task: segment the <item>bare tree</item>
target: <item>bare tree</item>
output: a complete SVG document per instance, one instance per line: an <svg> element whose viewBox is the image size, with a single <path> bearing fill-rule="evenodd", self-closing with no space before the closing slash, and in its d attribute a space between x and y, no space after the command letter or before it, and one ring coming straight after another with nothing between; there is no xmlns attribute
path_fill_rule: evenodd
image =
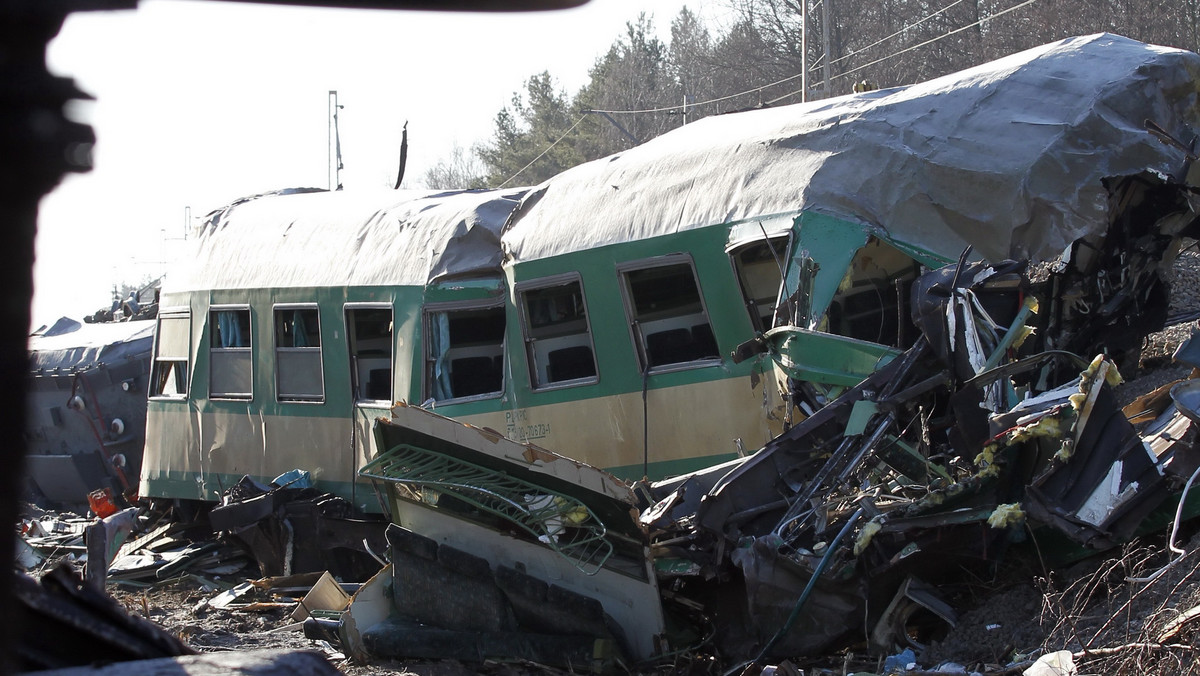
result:
<svg viewBox="0 0 1200 676"><path fill-rule="evenodd" d="M423 182L426 187L434 190L451 189L472 189L486 187L485 173L486 169L484 165L472 150L468 150L455 143L452 148L449 157L440 161L424 173Z"/></svg>

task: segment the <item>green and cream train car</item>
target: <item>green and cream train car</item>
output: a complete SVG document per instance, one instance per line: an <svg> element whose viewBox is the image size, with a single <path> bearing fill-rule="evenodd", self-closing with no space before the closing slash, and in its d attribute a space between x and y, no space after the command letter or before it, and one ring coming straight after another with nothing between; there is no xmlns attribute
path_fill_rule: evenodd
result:
<svg viewBox="0 0 1200 676"><path fill-rule="evenodd" d="M635 243L591 256L565 257L554 270L539 274L537 264L514 286L502 266L500 232L523 190L437 193L294 192L244 199L210 216L198 237L194 256L164 284L149 396L147 454L140 488L142 496L211 500L246 474L265 481L296 467L312 471L320 486L372 509L376 499L352 481L358 468L374 457L372 422L402 400L606 467L627 477L662 476L735 456L737 444L756 449L779 430L778 396L751 372L761 364L733 365L725 355L753 334L762 314L755 302L771 306L780 278L775 258L751 243L726 256L731 227L713 228L670 239L677 252L664 255L654 244ZM747 302L739 277L758 295Z"/></svg>
<svg viewBox="0 0 1200 676"><path fill-rule="evenodd" d="M633 478L681 473L755 450L831 390L853 384L916 340L907 292L921 271L956 259L968 245L981 259L1053 259L1082 240L1094 248L1117 217L1108 186L1124 181L1167 180L1184 164L1186 153L1145 132L1146 118L1186 141L1196 137L1200 68L1196 55L1104 34L1061 41L922 84L782 107L704 118L620 154L575 167L529 190L439 193L311 193L263 196L233 204L208 219L189 266L164 280L151 386L141 495L211 500L244 474L267 480L296 467L312 471L323 488L372 504L352 478L373 456L371 425L397 401L419 405ZM735 362L731 355L740 344L770 331L783 372L762 358Z"/></svg>

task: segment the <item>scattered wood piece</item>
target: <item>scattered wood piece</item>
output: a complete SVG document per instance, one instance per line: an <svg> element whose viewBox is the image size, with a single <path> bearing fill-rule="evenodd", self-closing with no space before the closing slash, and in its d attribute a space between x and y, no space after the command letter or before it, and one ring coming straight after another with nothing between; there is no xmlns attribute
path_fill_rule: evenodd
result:
<svg viewBox="0 0 1200 676"><path fill-rule="evenodd" d="M153 543L168 531L175 524L169 523L163 523L157 527L134 539L126 542L121 546L117 553L117 558L136 553L148 545Z"/></svg>
<svg viewBox="0 0 1200 676"><path fill-rule="evenodd" d="M1166 625L1158 637L1158 643L1164 643L1173 640L1184 626L1200 617L1200 605L1198 605L1186 610Z"/></svg>
<svg viewBox="0 0 1200 676"><path fill-rule="evenodd" d="M350 602L350 597L327 570L300 602L292 614L292 619L299 621L305 619L315 610L343 611Z"/></svg>
<svg viewBox="0 0 1200 676"><path fill-rule="evenodd" d="M271 589L277 587L299 587L301 586L311 588L322 577L322 573L316 572L283 576L267 577L253 581L253 584L260 589Z"/></svg>
<svg viewBox="0 0 1200 676"><path fill-rule="evenodd" d="M1097 657L1105 657L1131 651L1144 650L1152 651L1161 650L1174 650L1197 651L1200 647L1182 644L1148 643L1130 643L1118 646L1087 649L1072 654L1076 660L1082 660Z"/></svg>
<svg viewBox="0 0 1200 676"><path fill-rule="evenodd" d="M220 609L226 608L232 603L255 588L251 582L244 582L231 589L224 591L205 602L209 607Z"/></svg>

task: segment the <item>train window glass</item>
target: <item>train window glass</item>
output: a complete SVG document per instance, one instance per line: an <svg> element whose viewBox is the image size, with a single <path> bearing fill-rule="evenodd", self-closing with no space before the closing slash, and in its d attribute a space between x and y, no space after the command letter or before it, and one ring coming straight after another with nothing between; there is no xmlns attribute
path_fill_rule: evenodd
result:
<svg viewBox="0 0 1200 676"><path fill-rule="evenodd" d="M672 256L673 262L659 262L649 267L622 267L621 278L627 301L626 307L643 369L717 361L720 356L710 321L704 308L691 261L685 256Z"/></svg>
<svg viewBox="0 0 1200 676"><path fill-rule="evenodd" d="M572 281L520 290L528 358L530 366L532 384L535 388L563 383L580 384L597 380L597 371L587 313L580 281Z"/></svg>
<svg viewBox="0 0 1200 676"><path fill-rule="evenodd" d="M211 309L209 315L210 353L210 399L252 399L253 367L250 309L246 307L220 307Z"/></svg>
<svg viewBox="0 0 1200 676"><path fill-rule="evenodd" d="M504 357L504 344L506 320L504 306L485 308L453 309L427 312L425 316L426 342L426 376L425 397L440 401L461 398L499 396L503 389Z"/></svg>
<svg viewBox="0 0 1200 676"><path fill-rule="evenodd" d="M274 333L275 337L277 397L279 401L322 402L324 398L321 340L319 314L316 306L275 306L274 311Z"/></svg>
<svg viewBox="0 0 1200 676"><path fill-rule="evenodd" d="M164 313L159 314L149 396L158 398L182 399L186 397L187 391L190 336L190 313Z"/></svg>
<svg viewBox="0 0 1200 676"><path fill-rule="evenodd" d="M775 307L782 280L781 265L786 258L788 243L787 237L778 237L755 242L733 249L730 253L746 307L756 331L765 331L773 327Z"/></svg>
<svg viewBox="0 0 1200 676"><path fill-rule="evenodd" d="M356 401L390 402L392 398L392 365L393 361L392 314L391 307L346 307L346 324L350 351L352 384Z"/></svg>

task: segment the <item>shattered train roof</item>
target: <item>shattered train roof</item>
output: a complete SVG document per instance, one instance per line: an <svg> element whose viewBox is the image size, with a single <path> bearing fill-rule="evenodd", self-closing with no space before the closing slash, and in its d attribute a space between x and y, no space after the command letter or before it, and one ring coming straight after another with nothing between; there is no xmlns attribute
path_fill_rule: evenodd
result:
<svg viewBox="0 0 1200 676"><path fill-rule="evenodd" d="M500 272L499 230L521 195L521 190L432 192L400 191L310 191L268 195L238 201L210 215L202 228L194 259L168 278L168 290L173 292L203 289L369 286L374 285L423 285L445 278Z"/></svg>
<svg viewBox="0 0 1200 676"><path fill-rule="evenodd" d="M153 320L83 324L69 320L59 320L54 330L30 336L28 346L31 369L34 373L58 370L86 369L101 364L115 365L131 359L141 358L149 354L155 324Z"/></svg>
<svg viewBox="0 0 1200 676"><path fill-rule="evenodd" d="M1053 43L921 84L777 108L705 118L620 154L569 169L530 192L502 241L517 262L766 215L812 210L883 229L896 239L954 258L969 243L985 258L1051 258L1074 240L1107 227L1107 203L1101 179L1150 169L1173 175L1182 166L1183 153L1156 140L1143 127L1148 118L1187 142L1195 135L1200 56L1182 50L1151 46L1108 33Z"/></svg>

